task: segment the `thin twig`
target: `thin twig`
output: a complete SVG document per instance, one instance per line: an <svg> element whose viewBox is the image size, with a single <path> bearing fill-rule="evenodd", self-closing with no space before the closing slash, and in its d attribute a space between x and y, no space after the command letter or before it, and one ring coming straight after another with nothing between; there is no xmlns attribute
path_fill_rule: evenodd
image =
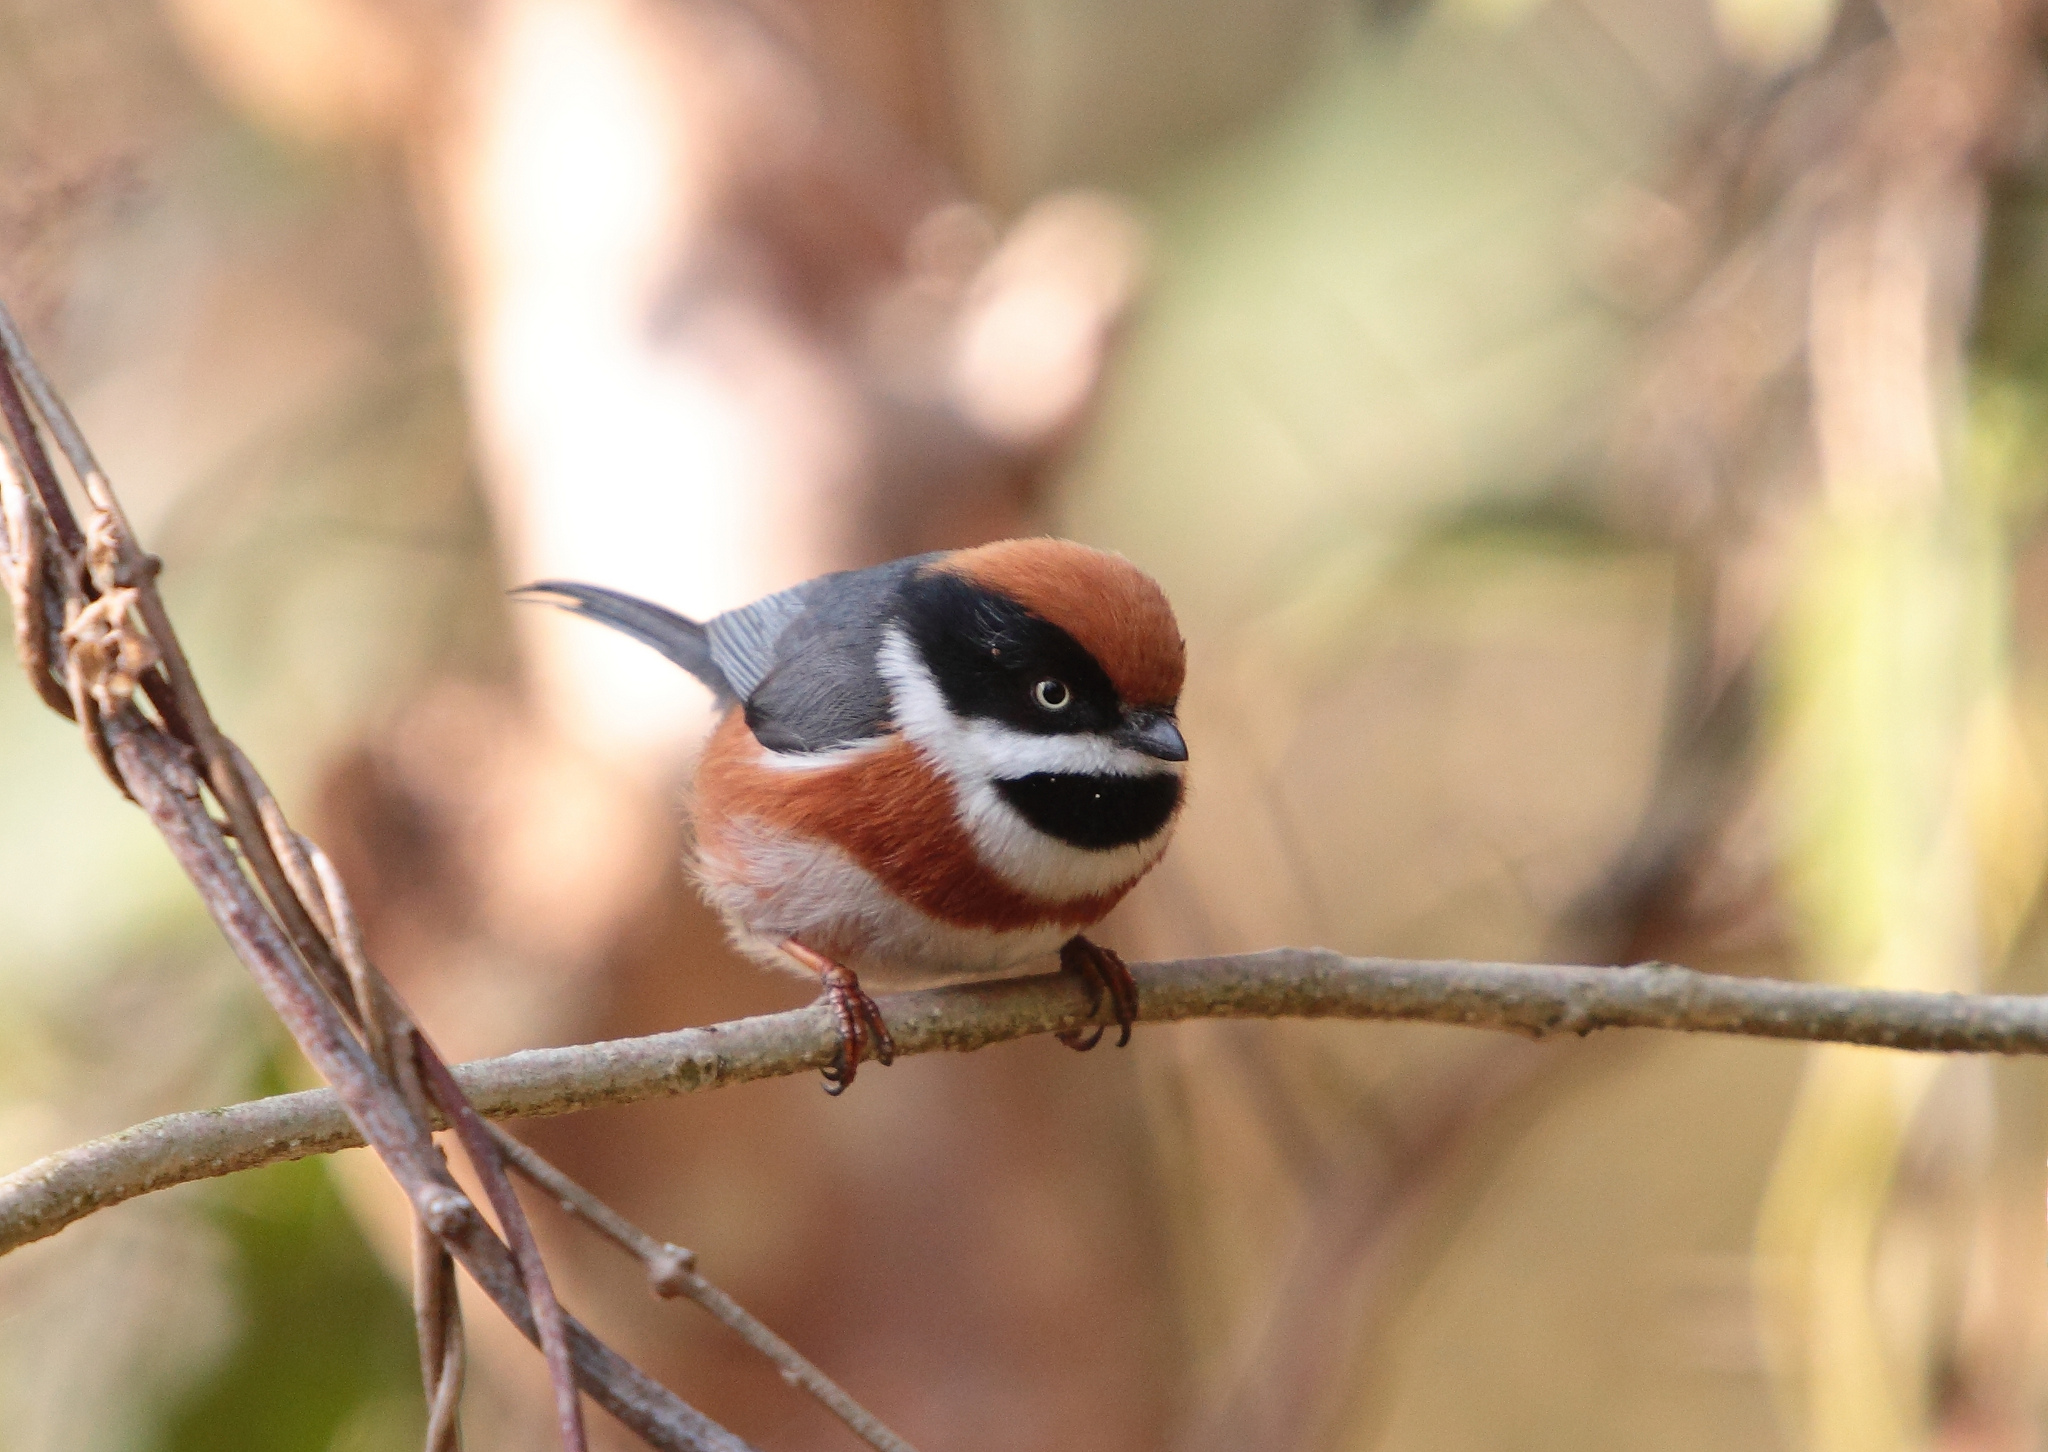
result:
<svg viewBox="0 0 2048 1452"><path fill-rule="evenodd" d="M338 871L318 845L290 830L274 800L266 794L258 805L296 889L343 960L363 1042L373 1061L397 1086L418 1122L432 1123L433 1103L424 1086L418 1036L412 1031L408 1015L366 957L359 926ZM416 1219L413 1226L413 1286L416 1337L428 1410L424 1452L460 1452L460 1398L466 1372L466 1341L450 1250Z"/></svg>
<svg viewBox="0 0 2048 1452"><path fill-rule="evenodd" d="M65 701L50 703L79 722L89 749L119 788L144 807L274 1008L408 1196L418 1218L547 1357L566 1452L584 1452L578 1382L653 1446L700 1451L744 1446L598 1342L563 1314L496 1146L441 1062L352 940L341 943L353 920L337 877L322 878L255 771L214 722L155 585L160 563L140 549L115 496L70 415L0 307L0 418L9 446L0 474L8 592L31 618L43 602L60 607L65 626L51 652L45 628L17 642L30 673L63 678ZM452 1444L453 1379L462 1340L442 1264L419 1287L423 1367L429 1374L430 1448ZM429 1097L461 1134L510 1242L499 1240L453 1182L431 1134ZM24 386L92 506L81 529L21 391ZM241 850L236 854L204 805L185 751L193 752ZM156 708L167 736L130 706L139 688ZM61 579L47 566L52 553L64 555ZM245 867L269 902L257 899Z"/></svg>
<svg viewBox="0 0 2048 1452"><path fill-rule="evenodd" d="M413 1222L413 1248L415 1328L424 1386L427 1390L427 1427L424 1452L456 1452L460 1445L459 1409L466 1368L465 1331L456 1301L453 1261L446 1247L423 1222Z"/></svg>
<svg viewBox="0 0 2048 1452"><path fill-rule="evenodd" d="M908 1442L872 1415L826 1374L697 1270L695 1253L647 1234L515 1137L492 1125L491 1130L508 1162L555 1198L565 1211L584 1222L641 1264L654 1293L665 1298L686 1297L707 1311L778 1367L786 1381L811 1395L878 1452L917 1452Z"/></svg>
<svg viewBox="0 0 2048 1452"><path fill-rule="evenodd" d="M411 1041L428 1092L444 1116L452 1122L473 1168L484 1185L526 1287L539 1341L550 1369L559 1429L567 1452L585 1452L586 1438L566 1330L567 1319L555 1294L534 1237L507 1172L504 1157L489 1130L430 1043L414 1029Z"/></svg>
<svg viewBox="0 0 2048 1452"><path fill-rule="evenodd" d="M2048 997L1899 992L1711 975L1662 964L1615 968L1349 958L1320 949L1273 949L1262 953L1132 966L1145 1024L1210 1017L1323 1018L1423 1022L1502 1030L1537 1038L1618 1028L1646 1028L1811 1042L1836 1042L1925 1052L2048 1055ZM0 1253L44 1237L97 1210L172 1185L361 1145L332 1091L314 1090L216 1109L165 1116L41 1160L0 1180ZM813 1007L639 1038L522 1052L454 1067L452 1073L480 1114L493 1119L539 1117L647 1100L821 1069L840 1045L829 1009ZM944 1050L963 1051L1091 1023L1082 986L1058 974L888 996L879 1000L903 1058Z"/></svg>
<svg viewBox="0 0 2048 1452"><path fill-rule="evenodd" d="M66 584L89 601L97 597L99 586L92 578L79 578L89 542L88 533L80 527L36 424L24 405L17 378L26 385L70 464L97 507L106 511L115 522L116 573L126 585L153 582L160 562L137 547L112 491L71 416L37 364L4 305L0 308L0 425L31 483L67 575ZM197 747L199 739L187 718L171 673L161 668L146 672L140 684L173 738ZM147 627L177 646L166 616L150 591L153 608L143 611ZM70 706L52 700L40 677L36 687L60 714L71 716ZM61 608L47 612L52 622L62 618ZM24 661L33 671L35 663L24 654Z"/></svg>
<svg viewBox="0 0 2048 1452"><path fill-rule="evenodd" d="M0 367L0 417L17 446L34 485L48 513L60 546L75 557L81 550L85 539L60 485L11 371ZM10 317L0 309L0 344L10 361L30 356ZM23 372L32 392L37 389L37 377Z"/></svg>
<svg viewBox="0 0 2048 1452"><path fill-rule="evenodd" d="M7 587L14 618L17 652L38 694L51 709L69 718L75 712L69 694L54 674L52 664L58 654L55 623L62 615L52 608L55 593L50 576L50 559L53 548L27 481L27 467L10 428L0 429L0 532L8 545L6 562Z"/></svg>
<svg viewBox="0 0 2048 1452"><path fill-rule="evenodd" d="M136 796L214 910L222 929L316 1069L333 1085L348 1113L413 1202L417 1213L528 1340L541 1344L521 1266L449 1177L436 1147L371 1064L361 1043L311 1006L326 1000L268 912L264 911L199 800L198 783L171 745L130 714L109 723L115 757ZM563 1317L569 1359L585 1391L652 1446L677 1452L746 1452L746 1444L703 1416L594 1338L572 1318Z"/></svg>

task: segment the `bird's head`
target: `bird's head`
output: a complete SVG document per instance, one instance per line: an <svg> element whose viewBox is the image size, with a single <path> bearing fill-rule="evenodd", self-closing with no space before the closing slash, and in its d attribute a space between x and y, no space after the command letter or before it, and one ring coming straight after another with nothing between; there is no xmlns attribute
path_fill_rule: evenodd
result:
<svg viewBox="0 0 2048 1452"><path fill-rule="evenodd" d="M881 656L898 728L963 783L988 783L1001 803L1040 833L1086 851L1111 851L1161 843L1181 804L1187 748L1175 717L1185 671L1185 648L1173 613L1157 583L1119 556L1065 541L1037 538L1002 542L942 556L909 577Z"/></svg>

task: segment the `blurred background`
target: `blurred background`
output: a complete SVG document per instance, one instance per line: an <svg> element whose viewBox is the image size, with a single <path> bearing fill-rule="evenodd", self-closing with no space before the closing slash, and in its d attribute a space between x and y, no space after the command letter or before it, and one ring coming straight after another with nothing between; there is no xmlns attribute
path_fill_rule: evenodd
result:
<svg viewBox="0 0 2048 1452"><path fill-rule="evenodd" d="M1359 953L1686 964L1874 986L2048 989L2048 106L2037 5L1996 0L0 0L0 295L25 323L137 516L217 711L347 874L379 961L451 1056L654 1031L799 1004L808 989L736 961L686 883L687 771L709 704L663 662L585 626L507 609L502 589L542 575L594 579L706 614L832 567L1048 529L1123 551L1166 584L1189 637L1194 794L1176 848L1102 936L1142 958L1311 942ZM1639 1034L1550 1046L1427 1027L1212 1022L1154 1029L1082 1059L1045 1040L870 1072L839 1102L806 1078L527 1126L533 1143L724 1284L926 1452L1752 1448L2022 1452L2048 1429L2042 1067ZM398 1452L421 1433L400 1209L373 1162L351 1153L134 1201L0 1261L0 1445L23 1452ZM300 1063L149 832L19 679L0 680L0 1169L148 1116L306 1083ZM653 1302L635 1269L539 1211L568 1302L656 1374L769 1452L852 1447L852 1439L691 1307ZM548 1447L538 1360L487 1311L471 1317L470 1446Z"/></svg>

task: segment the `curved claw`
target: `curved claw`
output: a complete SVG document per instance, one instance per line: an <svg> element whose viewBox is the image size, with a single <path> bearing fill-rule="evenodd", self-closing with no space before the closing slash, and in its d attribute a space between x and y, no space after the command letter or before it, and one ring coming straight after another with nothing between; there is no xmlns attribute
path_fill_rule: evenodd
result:
<svg viewBox="0 0 2048 1452"><path fill-rule="evenodd" d="M1062 970L1080 976L1088 990L1090 1016L1100 1010L1105 991L1110 999L1113 1016L1119 1029L1118 1048L1127 1045L1138 1013L1137 987L1121 957L1113 951L1078 935L1061 947L1060 958ZM1066 1047L1085 1052L1095 1047L1103 1037L1107 1026L1097 1024L1089 1032L1076 1028L1059 1032L1056 1036Z"/></svg>
<svg viewBox="0 0 2048 1452"><path fill-rule="evenodd" d="M833 1010L841 1040L833 1062L822 1071L827 1094L837 1097L854 1081L863 1053L886 1067L894 1061L895 1045L884 1018L871 996L863 989L853 971L791 940L783 945L784 951L820 975L822 1001Z"/></svg>
<svg viewBox="0 0 2048 1452"><path fill-rule="evenodd" d="M1065 1046L1076 1051L1085 1052L1093 1049L1101 1040L1106 1030L1104 1025L1095 1025L1089 1030L1073 1029L1057 1031L1055 1037ZM1099 1006L1099 992L1095 1004L1091 1009L1091 1013L1095 1011L1095 1006Z"/></svg>

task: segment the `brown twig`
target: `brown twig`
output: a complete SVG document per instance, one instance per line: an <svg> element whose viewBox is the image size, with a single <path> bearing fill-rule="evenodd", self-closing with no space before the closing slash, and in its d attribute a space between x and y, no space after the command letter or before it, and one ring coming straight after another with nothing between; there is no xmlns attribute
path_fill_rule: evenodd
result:
<svg viewBox="0 0 2048 1452"><path fill-rule="evenodd" d="M423 1084L417 1041L403 1009L368 960L355 914L337 870L317 845L290 830L274 800L266 794L258 803L266 825L300 896L314 912L324 935L334 944L346 969L360 1033L374 1063L397 1084L415 1118L423 1124L433 1122L433 1103ZM460 1452L459 1408L466 1367L466 1343L450 1251L417 1219L413 1227L414 1306L416 1335L428 1410L425 1452Z"/></svg>
<svg viewBox="0 0 2048 1452"><path fill-rule="evenodd" d="M0 419L14 442L47 513L58 543L66 553L75 557L82 551L84 537L50 462L12 371L0 368ZM0 309L0 343L10 361L30 356L10 316ZM35 388L35 379L29 379L31 389Z"/></svg>
<svg viewBox="0 0 2048 1452"><path fill-rule="evenodd" d="M578 1382L654 1446L699 1449L745 1446L598 1343L562 1313L496 1144L430 1046L361 952L340 882L290 829L257 772L216 726L156 588L157 560L143 552L81 434L0 307L0 480L4 570L11 600L29 627L17 637L21 655L47 701L78 721L92 753L118 787L149 814L281 1018L404 1190L445 1254L422 1258L417 1300L430 1411L429 1449L451 1448L462 1339L445 1256L452 1253L547 1356L565 1452L585 1448ZM454 1123L505 1231L501 1242L454 1184L429 1131L432 1108ZM51 434L92 506L81 530L34 416ZM204 805L191 753L240 848L239 858ZM132 708L139 689L157 710L161 729ZM48 625L57 617L66 622L52 649Z"/></svg>
<svg viewBox="0 0 2048 1452"><path fill-rule="evenodd" d="M1273 949L1261 953L1131 966L1139 989L1141 1024L1200 1018L1338 1018L1435 1023L1507 1031L1535 1038L1627 1027L1946 1053L2048 1055L2048 997L1886 991L1713 975L1660 964L1618 968L1350 958L1321 949ZM362 1144L332 1091L316 1090L161 1118L53 1155L0 1180L0 1254L50 1234L96 1210L169 1186ZM539 1117L647 1100L821 1069L839 1049L837 1030L826 1008L815 1007L632 1039L522 1052L457 1066L451 1071L480 1114L493 1119ZM903 1058L944 1050L963 1051L1091 1023L1084 988L1066 974L891 995L879 1000Z"/></svg>
<svg viewBox="0 0 2048 1452"><path fill-rule="evenodd" d="M268 912L264 911L199 799L198 781L168 742L128 714L109 723L114 755L139 801L207 900L229 940L315 1067L333 1086L350 1119L408 1193L417 1213L528 1339L539 1345L541 1337L517 1259L452 1181L433 1142L374 1068L360 1042L310 1007L320 991ZM705 1418L597 1341L571 1318L564 1317L564 1337L577 1378L592 1397L653 1446L683 1452L744 1452L746 1444Z"/></svg>
<svg viewBox="0 0 2048 1452"><path fill-rule="evenodd" d="M51 575L52 542L48 539L41 515L32 505L27 464L9 431L0 430L0 537L4 537L5 577L14 622L17 653L43 702L59 714L70 718L75 712L68 689L58 679L52 665L61 652L55 622L62 620L61 605Z"/></svg>
<svg viewBox="0 0 2048 1452"><path fill-rule="evenodd" d="M694 1252L657 1239L637 1227L557 1168L502 1129L490 1128L509 1164L553 1196L565 1211L583 1222L642 1264L654 1293L665 1298L686 1297L707 1311L777 1366L788 1383L807 1392L878 1452L915 1452L914 1448L860 1405L821 1370L697 1270Z"/></svg>
<svg viewBox="0 0 2048 1452"><path fill-rule="evenodd" d="M296 855L296 840L254 768L216 726L154 583L157 564L138 547L113 492L69 412L37 368L9 318L0 309L0 339L95 509L86 537L93 578L106 603L132 604L147 628L175 704L205 765L211 791L226 811L246 860L302 960L320 981L328 1003L312 997L299 1006L315 1017L350 1006L349 976L335 945L322 932L308 903L321 899L317 888L302 900L300 887L313 888L302 861L296 885L284 859ZM455 1125L509 1241L554 1384L558 1420L566 1452L584 1452L586 1441L561 1311L527 1222L496 1149L453 1085L432 1046L413 1028L409 1050L419 1056L428 1090ZM71 693L87 743L123 791L128 790L105 747L101 703L84 692L84 666L76 650L70 653ZM355 1005L361 1014L378 1018L396 1005L386 988ZM394 1025L385 1024L381 1032L395 1038ZM440 1301L452 1316L455 1302Z"/></svg>
<svg viewBox="0 0 2048 1452"><path fill-rule="evenodd" d="M509 1177L504 1156L484 1121L476 1112L432 1045L414 1028L410 1044L420 1066L428 1093L446 1118L452 1122L474 1170L483 1181L526 1287L540 1343L549 1366L555 1395L557 1419L565 1447L580 1452L587 1445L567 1336L567 1319L554 1292L537 1245Z"/></svg>

